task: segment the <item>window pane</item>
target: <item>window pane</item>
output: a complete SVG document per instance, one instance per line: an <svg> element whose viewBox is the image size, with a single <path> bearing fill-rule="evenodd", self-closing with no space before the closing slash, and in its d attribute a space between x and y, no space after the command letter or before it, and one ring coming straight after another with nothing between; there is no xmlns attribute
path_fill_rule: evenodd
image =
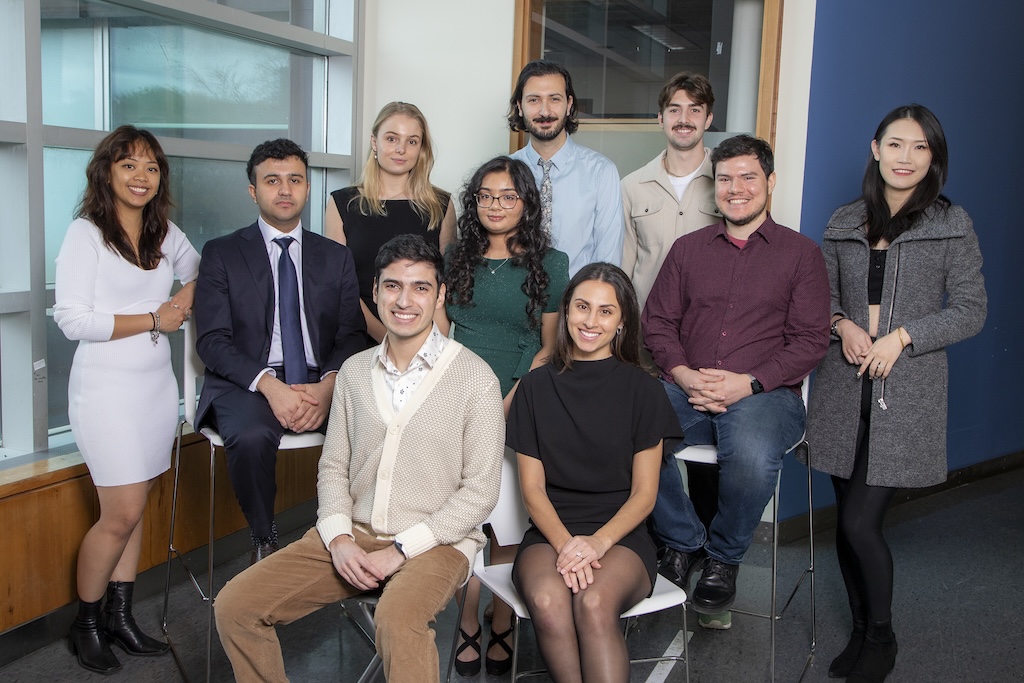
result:
<svg viewBox="0 0 1024 683"><path fill-rule="evenodd" d="M733 0L533 0L536 31L541 36L539 56L565 66L571 73L581 118L650 119L656 112L657 95L666 81L678 71L693 71L709 76L715 90L715 123L724 127L730 80L730 55L733 45ZM742 39L760 41L759 26L755 34Z"/></svg>
<svg viewBox="0 0 1024 683"><path fill-rule="evenodd" d="M315 138L318 152L322 135L312 135L312 93L314 86L314 64L323 58L176 23L103 2L79 2L72 7L56 0L43 0L42 19L44 92L44 123L109 130L126 122L153 130L158 135L254 145L271 138L290 137L308 150ZM107 77L103 66L110 63Z"/></svg>
<svg viewBox="0 0 1024 683"><path fill-rule="evenodd" d="M91 156L90 151L55 148L45 148L43 153L44 165L44 212L46 267L46 283L51 286L55 281L55 261L68 226L72 220L86 185L85 169Z"/></svg>
<svg viewBox="0 0 1024 683"><path fill-rule="evenodd" d="M210 0L218 4L237 9L278 21L313 30L322 31L327 0Z"/></svg>

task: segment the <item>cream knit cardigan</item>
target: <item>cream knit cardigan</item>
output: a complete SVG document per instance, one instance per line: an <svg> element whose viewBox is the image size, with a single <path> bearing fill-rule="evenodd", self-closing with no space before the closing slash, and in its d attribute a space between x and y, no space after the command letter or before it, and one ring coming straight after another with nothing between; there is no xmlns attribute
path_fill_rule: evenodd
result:
<svg viewBox="0 0 1024 683"><path fill-rule="evenodd" d="M393 413L381 373L372 369L375 347L348 358L338 374L318 477L318 531L326 546L340 534L351 534L353 527L378 538L399 540L407 557L413 557L439 545L451 545L466 556L470 566L486 540L479 527L497 503L504 449L505 423L498 380L486 362L454 340L449 340L437 361L399 413Z"/></svg>

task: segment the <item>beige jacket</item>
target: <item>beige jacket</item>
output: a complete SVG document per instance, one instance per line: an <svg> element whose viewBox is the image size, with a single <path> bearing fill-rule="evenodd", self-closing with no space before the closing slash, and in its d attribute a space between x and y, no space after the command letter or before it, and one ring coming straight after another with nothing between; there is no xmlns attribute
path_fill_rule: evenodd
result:
<svg viewBox="0 0 1024 683"><path fill-rule="evenodd" d="M642 310L663 262L675 240L684 235L718 221L722 217L715 204L712 166L706 149L705 159L698 174L688 186L681 201L677 201L675 192L663 163L665 152L660 154L648 164L623 178L621 182L626 226L622 262L622 268L632 280Z"/></svg>

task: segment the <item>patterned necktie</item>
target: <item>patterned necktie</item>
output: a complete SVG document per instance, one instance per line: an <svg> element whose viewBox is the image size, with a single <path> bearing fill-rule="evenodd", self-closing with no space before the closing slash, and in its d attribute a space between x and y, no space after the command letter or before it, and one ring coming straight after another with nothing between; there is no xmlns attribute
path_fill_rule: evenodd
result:
<svg viewBox="0 0 1024 683"><path fill-rule="evenodd" d="M552 184L550 174L550 170L554 161L549 160L539 159L538 164L543 168L543 177L540 189L540 193L542 213L542 227L550 235L552 231Z"/></svg>
<svg viewBox="0 0 1024 683"><path fill-rule="evenodd" d="M288 384L305 384L308 378L300 318L300 310L297 272L289 253L290 244L295 241L293 237L281 237L273 240L282 250L278 265L278 276L279 298L278 307L284 371L284 381Z"/></svg>

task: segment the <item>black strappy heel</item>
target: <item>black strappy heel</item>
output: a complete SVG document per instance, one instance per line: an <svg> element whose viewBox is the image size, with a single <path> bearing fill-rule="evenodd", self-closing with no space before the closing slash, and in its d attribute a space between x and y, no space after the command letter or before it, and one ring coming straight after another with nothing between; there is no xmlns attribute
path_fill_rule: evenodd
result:
<svg viewBox="0 0 1024 683"><path fill-rule="evenodd" d="M467 677L471 677L477 675L481 668L481 646L480 641L482 634L482 625L475 634L471 636L459 626L459 633L463 641L458 647L456 651L456 658L454 664L455 670L460 676ZM458 657L466 648L471 648L478 654L476 659L467 661L459 660Z"/></svg>
<svg viewBox="0 0 1024 683"><path fill-rule="evenodd" d="M512 663L513 650L508 644L507 639L513 632L513 628L511 625L506 631L499 633L495 633L492 625L490 632L490 638L488 644L488 651L493 645L497 645L507 653L508 657L505 659L493 659L488 656L485 659L487 673L492 676L502 676L511 669Z"/></svg>

